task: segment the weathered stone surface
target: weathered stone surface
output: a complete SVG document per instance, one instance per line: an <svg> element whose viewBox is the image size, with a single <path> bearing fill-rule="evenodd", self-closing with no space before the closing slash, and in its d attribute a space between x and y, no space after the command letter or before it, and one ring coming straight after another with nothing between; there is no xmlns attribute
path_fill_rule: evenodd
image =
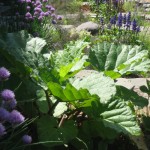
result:
<svg viewBox="0 0 150 150"><path fill-rule="evenodd" d="M74 28L76 27L73 25L59 25L60 29L64 31L69 31Z"/></svg>
<svg viewBox="0 0 150 150"><path fill-rule="evenodd" d="M146 8L145 10L146 12L150 12L150 8Z"/></svg>
<svg viewBox="0 0 150 150"><path fill-rule="evenodd" d="M144 9L145 8L149 8L150 6L150 4L143 4Z"/></svg>
<svg viewBox="0 0 150 150"><path fill-rule="evenodd" d="M99 29L99 25L96 23L89 21L91 22L87 22L83 23L76 28L77 31L79 32L83 30L87 30L88 31L92 33L90 34L94 34L97 33Z"/></svg>
<svg viewBox="0 0 150 150"><path fill-rule="evenodd" d="M150 15L145 15L145 19L148 20L150 20Z"/></svg>

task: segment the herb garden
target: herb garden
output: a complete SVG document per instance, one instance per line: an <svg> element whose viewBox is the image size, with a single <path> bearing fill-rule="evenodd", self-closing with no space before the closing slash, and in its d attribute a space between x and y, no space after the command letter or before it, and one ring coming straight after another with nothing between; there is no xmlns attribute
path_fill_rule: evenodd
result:
<svg viewBox="0 0 150 150"><path fill-rule="evenodd" d="M0 107L0 150L128 150L150 150L150 119L149 106L150 84L150 13L150 1L98 0L5 0L0 1ZM134 85L130 89L120 81L136 79L145 79L145 83L140 85L137 92Z"/></svg>

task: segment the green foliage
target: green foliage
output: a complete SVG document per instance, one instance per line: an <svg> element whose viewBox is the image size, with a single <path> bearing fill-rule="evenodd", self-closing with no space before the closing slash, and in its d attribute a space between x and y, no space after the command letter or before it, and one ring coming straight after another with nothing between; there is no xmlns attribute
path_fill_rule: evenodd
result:
<svg viewBox="0 0 150 150"><path fill-rule="evenodd" d="M89 64L86 62L87 56L85 56L83 52L86 47L90 44L81 40L69 43L62 52L50 53L44 53L45 40L38 38L33 38L23 32L19 33L9 34L4 36L0 41L0 51L5 58L11 63L15 70L17 68L19 73L24 77L26 74L26 85L32 79L36 85L31 91L35 93L35 97L34 106L36 110L38 118L34 125L38 127L33 130L38 136L38 140L35 138L41 144L45 147L52 149L59 146L61 147L64 145L70 147L70 145L78 149L94 149L95 146L102 146L106 149L108 143L111 142L121 134L140 136L141 131L135 116L134 105L143 107L143 106L147 105L147 100L143 98L141 103L139 98L135 93L121 87L116 88L114 80L102 73L96 72L82 79L72 78L76 73ZM115 78L121 74L128 72L133 68L137 71L139 67L144 72L148 67L149 61L147 58L147 51L142 50L139 46L116 45L114 44L105 43L95 45L92 49L90 53L89 59L92 65L100 71L110 71L111 75ZM145 70L143 63L147 65ZM143 60L147 59L146 64ZM128 93L128 98L125 93ZM113 70L117 73L112 72Z"/></svg>
<svg viewBox="0 0 150 150"><path fill-rule="evenodd" d="M76 79L73 81L71 81L72 85L78 89L82 88L87 89L88 89L91 94L95 94L99 96L100 97L100 101L105 103L107 101L114 95L115 95L116 91L115 85L113 80L110 78L103 75L105 74L96 72L86 77L81 80L80 79Z"/></svg>
<svg viewBox="0 0 150 150"><path fill-rule="evenodd" d="M71 140L75 138L77 134L77 128L74 123L73 121L65 121L60 128L59 126L56 118L51 117L47 116L44 116L38 120L37 124L38 128L39 140L45 142L45 141L50 143L43 145L50 147L66 144Z"/></svg>
<svg viewBox="0 0 150 150"><path fill-rule="evenodd" d="M149 69L150 60L148 57L148 51L146 50L142 50L142 47L140 46L123 45L119 44L120 45L114 44L112 42L112 44L105 42L103 43L98 43L93 46L90 51L89 58L89 60L93 66L95 68L100 71L110 71L114 70L114 71L119 73L122 75L128 73L144 72L148 72L150 68Z"/></svg>

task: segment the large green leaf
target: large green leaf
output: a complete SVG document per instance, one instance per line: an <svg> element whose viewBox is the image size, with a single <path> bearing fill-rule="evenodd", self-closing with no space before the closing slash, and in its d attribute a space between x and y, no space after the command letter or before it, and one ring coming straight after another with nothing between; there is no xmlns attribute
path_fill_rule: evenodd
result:
<svg viewBox="0 0 150 150"><path fill-rule="evenodd" d="M78 89L82 88L87 89L89 90L90 94L95 94L99 96L100 97L100 101L105 103L105 101L109 100L112 96L116 94L116 90L114 81L110 78L103 75L105 74L96 72L95 73L91 73L90 75L86 77L81 80L82 79L76 79L73 81L71 81L73 86Z"/></svg>
<svg viewBox="0 0 150 150"><path fill-rule="evenodd" d="M52 147L53 146L66 144L77 136L77 127L75 125L74 121L69 120L65 120L59 128L58 125L59 124L55 118L48 116L44 116L40 118L37 123L38 130L38 134L40 142L44 142L48 141L52 143L45 144L43 145Z"/></svg>
<svg viewBox="0 0 150 150"><path fill-rule="evenodd" d="M77 41L68 43L64 49L63 51L59 51L55 53L52 54L50 58L51 63L55 69L59 72L60 76L60 77L65 78L65 76L69 74L70 76L73 76L73 74L71 75L71 73L76 72L77 70L77 72L86 66L87 64L86 62L87 56L84 55L83 50L90 44L81 40L80 40ZM66 78L68 78L67 76Z"/></svg>
<svg viewBox="0 0 150 150"><path fill-rule="evenodd" d="M145 97L140 96L135 92L131 89L131 90L128 89L122 86L116 86L117 90L117 94L116 92L117 96L118 96L122 98L127 101L131 101L135 106L143 107L148 105L148 99L144 98Z"/></svg>
<svg viewBox="0 0 150 150"><path fill-rule="evenodd" d="M86 89L77 89L73 86L71 84L67 84L65 88L60 85L60 84L52 82L50 82L47 84L50 91L55 97L60 99L61 100L65 102L69 102L74 104L75 106L80 107L86 107L91 105L91 102L99 99L99 97L95 95L90 94L88 90Z"/></svg>
<svg viewBox="0 0 150 150"><path fill-rule="evenodd" d="M148 56L148 51L146 50L142 50L142 48L141 46L121 45L122 44L117 45L112 43L102 42L104 43L98 43L91 48L89 56L89 60L93 66L94 67L98 70L101 71L109 71L113 70L120 73L120 74L124 74L128 72L130 73L137 72L146 72L150 70L150 60Z"/></svg>
<svg viewBox="0 0 150 150"><path fill-rule="evenodd" d="M14 58L10 58L12 62L15 61L17 61L21 63L26 66L33 68L37 68L36 67L45 65L45 60L41 53L41 52L43 48L46 44L45 40L44 40L40 38L31 38L26 32L22 31L21 32L13 33L9 33L0 38L0 49L2 54L6 57L9 57L6 55L9 55Z"/></svg>
<svg viewBox="0 0 150 150"><path fill-rule="evenodd" d="M43 113L47 113L49 109L48 104L46 100L46 96L44 90L37 90L36 94L37 96L37 101L36 102L40 111Z"/></svg>
<svg viewBox="0 0 150 150"><path fill-rule="evenodd" d="M127 102L122 99L114 97L115 98L113 98L105 104L99 104L99 106L97 102L97 105L93 103L92 107L90 108L85 108L82 110L90 116L93 116L90 121L91 122L93 122L94 129L90 129L93 130L95 130L95 132L91 131L92 133L96 133L93 136L98 134L100 136L107 139L112 138L118 134L115 133L123 133L127 135L133 135L137 136L141 134L141 130L136 120L136 117L134 112L133 107L131 103ZM107 132L108 131L110 132Z"/></svg>

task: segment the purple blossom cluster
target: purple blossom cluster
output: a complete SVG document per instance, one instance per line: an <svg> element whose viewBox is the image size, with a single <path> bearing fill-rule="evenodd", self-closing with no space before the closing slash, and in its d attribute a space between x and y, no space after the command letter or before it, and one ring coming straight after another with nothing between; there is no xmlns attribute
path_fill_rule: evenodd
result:
<svg viewBox="0 0 150 150"><path fill-rule="evenodd" d="M23 3L24 3L26 8L26 12L25 17L26 21L31 22L37 20L40 22L42 22L45 18L49 17L52 23L55 23L53 24L57 23L57 20L62 20L62 17L58 15L55 14L54 11L55 13L55 8L52 6L48 4L48 0L18 0L18 2L22 4Z"/></svg>
<svg viewBox="0 0 150 150"><path fill-rule="evenodd" d="M12 126L17 125L24 122L25 118L19 111L15 109L16 105L17 105L17 101L16 101L14 92L8 89L5 89L1 91L0 96L1 105L0 108L0 137L6 134L6 130L5 123L10 123ZM6 68L2 67L0 69L0 78L3 82L4 81L9 78L10 74L10 73Z"/></svg>
<svg viewBox="0 0 150 150"><path fill-rule="evenodd" d="M129 30L131 29L132 31L136 32L140 32L140 26L137 25L137 21L134 19L135 20L131 21L131 12L128 12L127 16L126 14L122 15L122 13L119 13L118 17L114 16L110 18L110 25L115 25L119 27L119 28L123 27Z"/></svg>

